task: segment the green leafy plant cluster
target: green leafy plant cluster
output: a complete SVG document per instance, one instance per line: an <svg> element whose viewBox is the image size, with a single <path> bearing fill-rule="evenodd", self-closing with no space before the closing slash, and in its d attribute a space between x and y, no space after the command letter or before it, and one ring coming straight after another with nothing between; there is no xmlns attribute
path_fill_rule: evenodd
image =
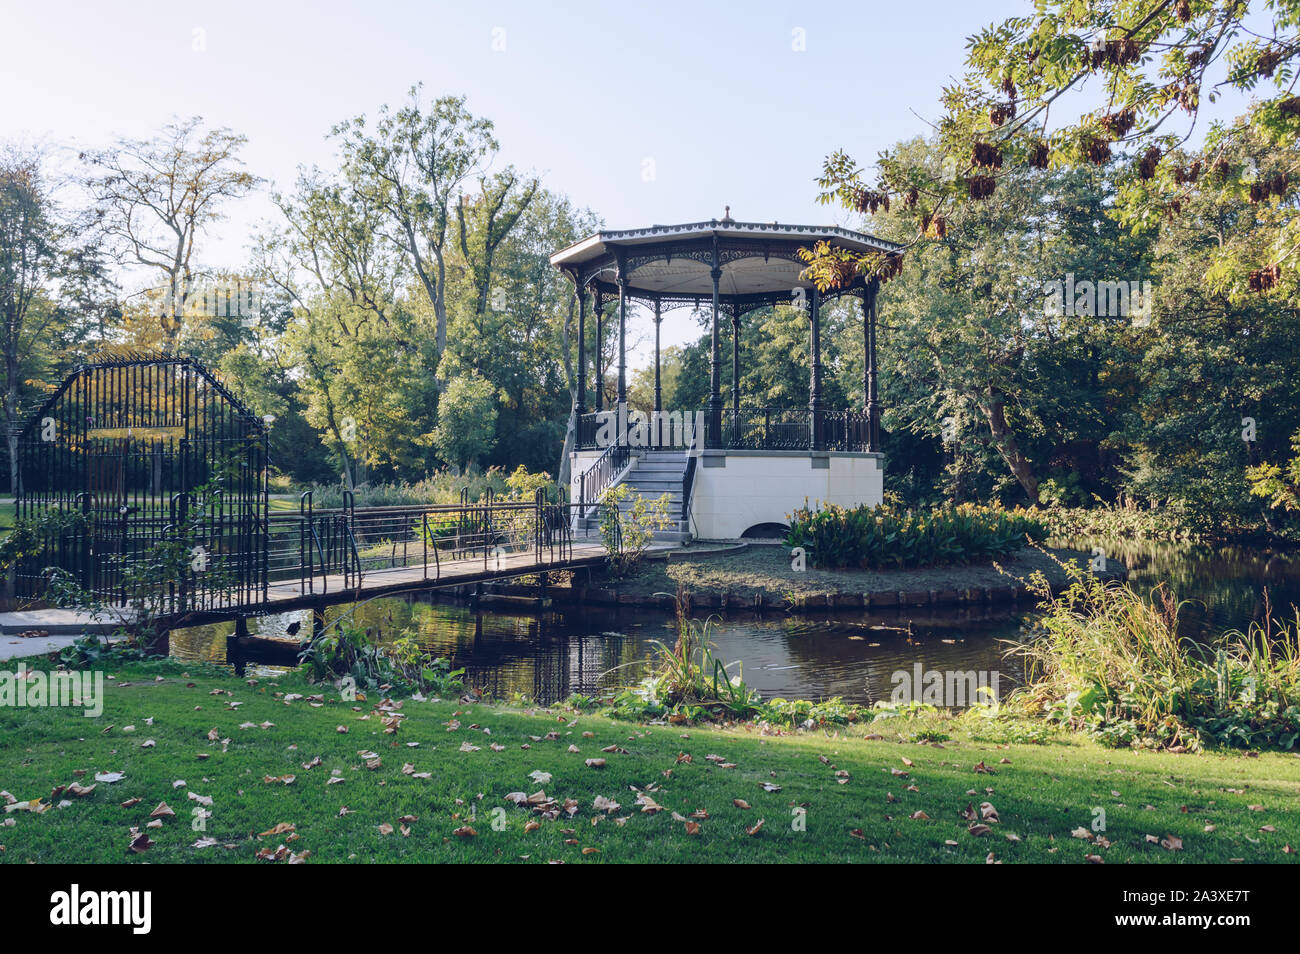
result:
<svg viewBox="0 0 1300 954"><path fill-rule="evenodd" d="M1046 528L1033 516L996 507L967 504L945 506L928 511L905 510L889 503L873 507L863 505L850 509L834 505L804 506L788 516L787 546L804 548L812 565L821 568L900 569L985 562L1011 554L1031 540L1038 543L1046 537Z"/></svg>
<svg viewBox="0 0 1300 954"><path fill-rule="evenodd" d="M390 643L384 643L375 632L344 617L324 632L314 637L299 655L300 665L308 679L315 683L351 678L357 688L368 689L390 688L425 692L437 695L454 695L464 690L463 669L452 669L447 659L430 657L408 633L404 633Z"/></svg>
<svg viewBox="0 0 1300 954"><path fill-rule="evenodd" d="M714 620L698 621L686 617L683 598L679 592L677 599L677 638L672 646L656 641L652 672L635 685L624 688L613 696L611 715L639 720L661 718L677 724L709 718L750 719L763 712L761 696L744 683L739 663L726 664L717 656L709 637ZM734 666L737 671L734 676L728 672Z"/></svg>
<svg viewBox="0 0 1300 954"><path fill-rule="evenodd" d="M1045 600L1037 637L1012 650L1026 662L1027 685L1012 695L1011 706L1043 716L1050 722L1088 734L1107 745L1197 750L1208 744L1295 750L1300 742L1300 610L1292 621L1252 623L1246 632L1230 631L1207 643L1179 635L1180 604L1161 586L1147 600L1120 582L1103 583L1076 570L1076 580L1065 592Z"/></svg>
<svg viewBox="0 0 1300 954"><path fill-rule="evenodd" d="M90 670L107 668L150 658L150 654L133 641L128 640L114 641L98 636L88 634L78 638L70 645L63 647L58 653L58 663L69 670Z"/></svg>
<svg viewBox="0 0 1300 954"><path fill-rule="evenodd" d="M1292 457L1282 465L1263 463L1247 469L1247 479L1250 484L1252 496L1267 499L1271 508L1291 513L1300 513L1300 429L1291 436Z"/></svg>
<svg viewBox="0 0 1300 954"><path fill-rule="evenodd" d="M621 505L629 499L630 491L626 485L619 484L605 491L600 497L601 509L599 529L603 543L610 555L610 566L615 575L621 577L628 574L640 564L657 531L668 530L673 526L673 520L669 512L670 495L666 493L653 500L648 500L638 493L626 508Z"/></svg>
<svg viewBox="0 0 1300 954"><path fill-rule="evenodd" d="M449 470L440 470L421 480L413 482L401 481L360 485L354 491L356 507L432 504L454 504L459 502L461 491L466 490L471 501L482 501L489 490L498 498L531 500L534 489L539 486L547 488L548 499L555 500L557 492L549 474L530 472L521 465L509 473L498 467L491 467L484 471L473 470L459 475ZM344 488L341 484L309 484L299 489L313 491L313 506L317 509L341 508Z"/></svg>
<svg viewBox="0 0 1300 954"><path fill-rule="evenodd" d="M1045 526L1049 536L1067 538L1088 536L1143 540L1182 541L1197 539L1200 535L1183 512L1167 508L1141 508L1129 499L1115 504L1102 504L1090 507L1059 507L1035 508L1027 510L1016 508L1013 513L1031 518Z"/></svg>
<svg viewBox="0 0 1300 954"><path fill-rule="evenodd" d="M826 726L843 726L871 719L871 714L858 705L846 702L838 696L819 702L804 700L788 700L777 697L762 704L760 718L764 721L778 725L810 729Z"/></svg>

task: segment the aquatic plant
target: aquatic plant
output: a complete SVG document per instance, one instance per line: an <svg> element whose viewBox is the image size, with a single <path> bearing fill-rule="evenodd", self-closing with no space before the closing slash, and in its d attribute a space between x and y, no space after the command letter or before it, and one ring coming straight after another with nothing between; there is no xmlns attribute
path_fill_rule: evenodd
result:
<svg viewBox="0 0 1300 954"><path fill-rule="evenodd" d="M1204 643L1179 634L1180 602L1162 585L1146 598L1120 582L1102 582L1075 568L1072 586L1056 596L1045 595L1035 637L1009 650L1026 664L1027 684L1011 696L1010 706L1037 713L1060 725L1086 733L1111 746L1150 746L1192 751L1206 744L1294 749L1300 741L1300 609L1291 621L1277 621L1267 607L1263 621L1251 623L1245 632L1232 630Z"/></svg>

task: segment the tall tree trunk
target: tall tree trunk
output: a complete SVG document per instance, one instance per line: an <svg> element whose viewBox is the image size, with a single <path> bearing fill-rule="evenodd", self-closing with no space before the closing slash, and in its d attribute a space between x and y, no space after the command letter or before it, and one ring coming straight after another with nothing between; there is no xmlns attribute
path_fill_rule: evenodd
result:
<svg viewBox="0 0 1300 954"><path fill-rule="evenodd" d="M1037 505L1039 498L1039 481L1029 460L1022 454L1014 433L1006 420L1004 398L990 386L976 400L988 423L993 441L1003 459L1026 493L1031 503Z"/></svg>
<svg viewBox="0 0 1300 954"><path fill-rule="evenodd" d="M7 376L6 405L4 409L4 423L9 455L10 493L16 498L21 489L20 483L21 479L18 455L18 427L21 421L19 415L18 364L16 355L6 355L5 363Z"/></svg>
<svg viewBox="0 0 1300 954"><path fill-rule="evenodd" d="M436 292L433 302L436 323L435 340L435 346L440 363L445 352L447 341L447 315L445 294L446 290L446 272L445 263L440 252L436 256L436 267L437 271Z"/></svg>
<svg viewBox="0 0 1300 954"><path fill-rule="evenodd" d="M16 498L21 491L20 476L20 470L18 458L18 448L19 442L16 430L13 424L6 422L6 434L9 459L9 471L10 477L9 492Z"/></svg>

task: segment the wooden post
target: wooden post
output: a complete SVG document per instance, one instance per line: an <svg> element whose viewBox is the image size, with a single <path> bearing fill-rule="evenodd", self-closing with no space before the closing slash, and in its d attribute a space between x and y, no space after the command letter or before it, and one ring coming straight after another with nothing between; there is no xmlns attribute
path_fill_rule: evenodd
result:
<svg viewBox="0 0 1300 954"><path fill-rule="evenodd" d="M235 618L235 632L227 638L226 652L227 658L227 663L232 666L237 677L244 677L246 670L246 642L249 638L247 618L241 615Z"/></svg>

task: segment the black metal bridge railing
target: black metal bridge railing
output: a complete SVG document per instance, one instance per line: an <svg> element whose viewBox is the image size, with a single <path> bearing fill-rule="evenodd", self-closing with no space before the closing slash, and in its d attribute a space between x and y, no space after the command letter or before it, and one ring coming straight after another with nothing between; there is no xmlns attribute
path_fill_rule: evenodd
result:
<svg viewBox="0 0 1300 954"><path fill-rule="evenodd" d="M315 509L310 491L302 495L296 511L269 511L266 515L222 512L220 494L208 498L205 512L196 519L181 520L187 502L177 500L181 515L164 518L133 514L86 501L79 519L70 525L48 528L32 553L14 567L17 596L48 600L51 568L64 569L86 597L107 605L127 606L141 589L129 591L120 581L147 578L149 564L158 562L158 546L179 542L184 553L197 555L176 577L153 585L154 597L172 615L253 611L286 599L358 591L369 586L443 584L462 578L508 577L562 568L576 560L621 551L620 522L576 520L589 509L577 503L548 503L540 490L532 501L488 498L472 502L463 493L459 503L356 508L352 494L345 493L342 508Z"/></svg>

